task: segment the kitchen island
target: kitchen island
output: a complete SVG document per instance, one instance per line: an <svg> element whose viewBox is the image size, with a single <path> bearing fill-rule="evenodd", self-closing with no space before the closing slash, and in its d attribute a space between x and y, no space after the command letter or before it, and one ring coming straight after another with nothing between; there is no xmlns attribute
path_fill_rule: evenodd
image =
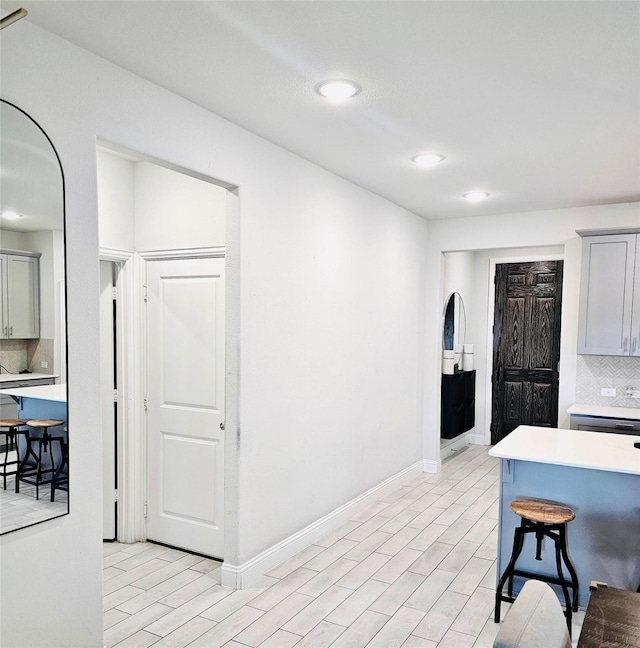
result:
<svg viewBox="0 0 640 648"><path fill-rule="evenodd" d="M2 390L3 395L11 396L18 404L18 418L25 419L52 419L67 420L67 384L58 384L55 385L26 386Z"/></svg>
<svg viewBox="0 0 640 648"><path fill-rule="evenodd" d="M537 498L560 502L571 507L577 516L567 527L569 553L577 571L580 584L579 605L585 607L588 601L590 581L596 580L617 588L635 590L640 582L640 449L634 448L634 443L640 443L640 436L526 426L520 426L490 450L489 454L501 459L498 537L498 579L511 557L514 530L521 520L510 510L510 501L520 497ZM546 540L541 563L535 560L535 538L528 537L518 563L518 568L552 576L556 574L553 546ZM516 577L514 590L519 591L523 580Z"/></svg>

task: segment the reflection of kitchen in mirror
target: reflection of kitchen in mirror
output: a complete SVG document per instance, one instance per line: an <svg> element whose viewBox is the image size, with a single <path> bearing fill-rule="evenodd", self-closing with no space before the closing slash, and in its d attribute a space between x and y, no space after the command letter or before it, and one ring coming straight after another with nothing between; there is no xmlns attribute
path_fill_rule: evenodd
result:
<svg viewBox="0 0 640 648"><path fill-rule="evenodd" d="M467 252L453 252L444 254L444 297L442 328L441 430L441 458L445 458L465 448L468 444L468 434L475 425L475 391L476 373L474 369L474 347L471 341L470 331L471 327L470 308L473 299L474 259L472 254Z"/></svg>
<svg viewBox="0 0 640 648"><path fill-rule="evenodd" d="M3 100L0 104L0 298L1 304L0 348L0 475L2 482L0 493L0 535L68 513L68 442L67 419L64 212L64 192L61 166L51 142L37 123L17 107Z"/></svg>

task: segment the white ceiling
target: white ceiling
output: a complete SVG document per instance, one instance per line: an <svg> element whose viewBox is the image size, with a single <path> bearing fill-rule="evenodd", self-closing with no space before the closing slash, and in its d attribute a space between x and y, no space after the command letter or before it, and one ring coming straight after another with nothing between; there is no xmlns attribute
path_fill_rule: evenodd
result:
<svg viewBox="0 0 640 648"><path fill-rule="evenodd" d="M640 200L640 1L569 2L345 1L258 2L73 0L24 1L2 0L5 11L25 6L32 22L206 108L255 133L428 219L528 211ZM345 106L329 106L313 90L326 78L353 78L363 91ZM421 151L438 151L448 158L434 170L418 169L409 159ZM468 204L460 195L475 188L490 191L491 197L481 204Z"/></svg>
<svg viewBox="0 0 640 648"><path fill-rule="evenodd" d="M0 218L0 226L3 230L27 232L63 229L63 186L60 165L52 146L38 126L23 113L10 104L0 102L0 213L12 210L21 216L20 220L10 221Z"/></svg>

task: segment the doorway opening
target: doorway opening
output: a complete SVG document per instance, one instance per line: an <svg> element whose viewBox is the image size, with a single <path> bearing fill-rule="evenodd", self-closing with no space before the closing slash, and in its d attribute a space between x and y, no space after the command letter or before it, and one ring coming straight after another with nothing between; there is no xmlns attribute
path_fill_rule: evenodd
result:
<svg viewBox="0 0 640 648"><path fill-rule="evenodd" d="M474 427L470 430L452 440L440 438L440 456L443 460L468 444L491 445L493 350L493 334L496 266L500 264L563 260L565 251L564 244L526 248L496 248L480 250L448 251L443 253L443 298L452 293L458 293L464 306L466 324L464 338L457 342L474 346L468 347L471 362L466 369L475 370L475 382ZM464 354L458 350L453 359L454 364L464 364Z"/></svg>
<svg viewBox="0 0 640 648"><path fill-rule="evenodd" d="M556 428L558 417L558 404L563 260L548 260L497 264L494 278L495 288L492 356L492 374L491 443L496 444L521 424Z"/></svg>
<svg viewBox="0 0 640 648"><path fill-rule="evenodd" d="M224 532L226 516L224 503L226 462L233 460L225 433L225 421L237 421L237 288L230 302L225 298L226 268L237 266L238 197L234 187L104 142L97 148L101 273L105 275L102 293L109 292L116 302L102 296L101 369L104 375L103 418L104 449L103 466L105 539L129 543L148 539L219 559L225 556ZM227 483L227 490L233 494L235 485ZM209 527L209 535L195 533ZM109 270L113 281L107 290Z"/></svg>

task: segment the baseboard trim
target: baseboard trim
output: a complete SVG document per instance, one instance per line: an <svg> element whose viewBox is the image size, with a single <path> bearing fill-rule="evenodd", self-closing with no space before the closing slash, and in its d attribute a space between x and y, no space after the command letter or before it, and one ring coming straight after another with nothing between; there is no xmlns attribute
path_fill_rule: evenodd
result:
<svg viewBox="0 0 640 648"><path fill-rule="evenodd" d="M241 589L247 587L258 579L268 571L293 556L312 543L328 534L336 527L348 521L353 513L371 503L372 499L377 498L399 486L410 478L423 473L423 462L419 461L399 472L301 530L269 548L248 561L240 565L233 565L224 561L221 572L221 584L226 587Z"/></svg>
<svg viewBox="0 0 640 648"><path fill-rule="evenodd" d="M441 471L442 463L441 459L436 460L423 460L422 465L423 463L423 472L428 473L438 473Z"/></svg>
<svg viewBox="0 0 640 648"><path fill-rule="evenodd" d="M470 444L479 445L487 445L486 441L485 436L484 434L469 434L467 438L467 439Z"/></svg>

